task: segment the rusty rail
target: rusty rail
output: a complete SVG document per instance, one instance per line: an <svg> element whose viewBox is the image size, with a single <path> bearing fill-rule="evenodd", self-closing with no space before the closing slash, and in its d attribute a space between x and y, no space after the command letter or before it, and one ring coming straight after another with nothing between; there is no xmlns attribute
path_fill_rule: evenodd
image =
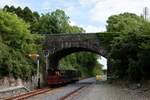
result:
<svg viewBox="0 0 150 100"><path fill-rule="evenodd" d="M69 97L72 96L72 95L80 90L86 86L82 86L73 91L58 99L59 100L64 100Z"/></svg>
<svg viewBox="0 0 150 100"><path fill-rule="evenodd" d="M33 96L47 92L53 89L46 88L44 89L40 89L34 90L30 92L19 95L7 98L4 100L21 100L29 98Z"/></svg>

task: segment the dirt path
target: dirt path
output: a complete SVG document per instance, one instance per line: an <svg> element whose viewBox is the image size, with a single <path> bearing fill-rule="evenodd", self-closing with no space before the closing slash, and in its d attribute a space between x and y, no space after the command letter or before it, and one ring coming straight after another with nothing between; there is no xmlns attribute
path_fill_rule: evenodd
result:
<svg viewBox="0 0 150 100"><path fill-rule="evenodd" d="M96 84L86 90L83 91L73 98L71 99L76 100L150 100L150 97L146 96L145 97L142 93L138 92L135 92L135 90L131 90L126 88L122 88L115 86L114 86L110 84L102 83L100 84Z"/></svg>

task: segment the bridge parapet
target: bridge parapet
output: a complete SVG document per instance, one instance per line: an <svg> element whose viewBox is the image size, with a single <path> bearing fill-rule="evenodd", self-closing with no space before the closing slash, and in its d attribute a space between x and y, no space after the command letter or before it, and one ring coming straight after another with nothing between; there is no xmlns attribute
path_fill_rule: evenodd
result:
<svg viewBox="0 0 150 100"><path fill-rule="evenodd" d="M83 48L88 50L86 51L93 51L93 52L101 54L101 55L106 57L108 55L106 54L107 52L103 46L102 48L102 44L101 41L97 35L97 33L89 33L87 34L83 33L81 34L64 34L56 35L58 34L50 35L46 35L46 41L44 43L44 49L49 50L50 53L52 54L63 49L68 48Z"/></svg>

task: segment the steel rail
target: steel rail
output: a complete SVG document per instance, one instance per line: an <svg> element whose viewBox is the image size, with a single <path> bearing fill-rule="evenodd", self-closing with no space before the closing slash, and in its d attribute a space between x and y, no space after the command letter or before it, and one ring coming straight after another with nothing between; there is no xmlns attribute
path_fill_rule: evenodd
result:
<svg viewBox="0 0 150 100"><path fill-rule="evenodd" d="M57 100L64 100L69 97L71 96L80 90L86 87L87 86L82 86L78 88L71 92L60 98Z"/></svg>
<svg viewBox="0 0 150 100"><path fill-rule="evenodd" d="M53 89L46 88L44 89L40 89L34 90L30 92L19 95L7 98L4 100L21 100L29 98L33 96L41 94L49 91Z"/></svg>

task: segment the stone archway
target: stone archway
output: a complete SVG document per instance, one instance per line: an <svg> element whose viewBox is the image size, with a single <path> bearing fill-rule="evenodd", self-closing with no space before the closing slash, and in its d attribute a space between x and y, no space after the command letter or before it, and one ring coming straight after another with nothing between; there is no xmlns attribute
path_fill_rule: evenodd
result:
<svg viewBox="0 0 150 100"><path fill-rule="evenodd" d="M88 34L80 33L82 34L68 34L52 35L46 35L45 42L44 40L43 46L44 50L48 51L50 55L49 59L49 63L50 67L57 67L59 59L71 53L75 52L84 51L88 51L93 52L99 54L104 57L107 58L107 50L103 44L103 40L100 40L97 34L96 33L92 33Z"/></svg>
<svg viewBox="0 0 150 100"><path fill-rule="evenodd" d="M52 68L57 68L59 60L63 57L72 53L82 51L88 51L99 54L100 55L106 58L108 58L108 52L106 44L104 44L105 39L103 36L102 38L96 33L92 33L84 34L86 33L82 33L78 34L58 34L46 35L43 44L43 49L49 52L49 67ZM109 64L107 61L108 66L106 67L108 67L107 71L109 71L108 73L110 73L110 71Z"/></svg>

